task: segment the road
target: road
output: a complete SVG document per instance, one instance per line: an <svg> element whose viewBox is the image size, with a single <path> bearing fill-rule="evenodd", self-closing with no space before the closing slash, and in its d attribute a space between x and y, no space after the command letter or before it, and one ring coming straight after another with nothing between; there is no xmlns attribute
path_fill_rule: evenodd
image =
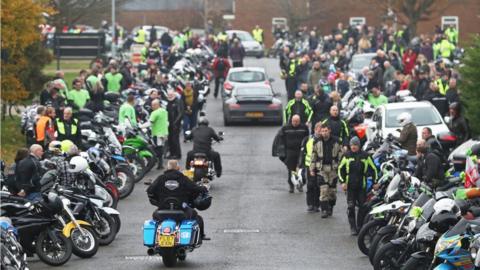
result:
<svg viewBox="0 0 480 270"><path fill-rule="evenodd" d="M222 130L226 133L224 142L213 146L221 155L224 169L223 176L212 183L213 204L207 211L201 212L206 224L206 232L212 240L204 243L202 247L189 254L186 261L177 263L177 269L356 269L371 269L367 258L358 251L355 237L350 236L346 213L346 198L339 189L337 206L332 217L328 219L322 219L319 213L306 213L305 193L289 194L286 179L287 170L277 158L271 157L271 144L279 127L265 125L224 127L220 100L209 97L207 111L211 125L218 131ZM163 267L160 256L148 257L146 253L147 249L143 246L142 225L144 220L149 219L154 209L149 203L145 192L146 186L139 183L130 197L121 201L119 205L122 221L122 228L115 241L109 246L100 248L96 256L90 259L81 259L73 255L70 261L60 269L158 269ZM245 66L264 66L271 77L275 78L274 87L285 98L284 82L279 78L278 60L270 59L246 59ZM30 260L31 269L52 269L36 259ZM193 145L188 143L182 145L183 158ZM160 172L154 169L147 179L156 177Z"/></svg>

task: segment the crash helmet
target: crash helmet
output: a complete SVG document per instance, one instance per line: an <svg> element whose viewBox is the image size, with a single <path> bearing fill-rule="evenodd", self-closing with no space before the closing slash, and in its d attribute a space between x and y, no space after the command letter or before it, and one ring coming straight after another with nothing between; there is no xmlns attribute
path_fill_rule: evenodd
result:
<svg viewBox="0 0 480 270"><path fill-rule="evenodd" d="M52 141L48 146L48 150L53 153L57 155L62 153L62 146L60 141Z"/></svg>
<svg viewBox="0 0 480 270"><path fill-rule="evenodd" d="M411 122L411 118L412 118L411 114L408 112L403 112L397 116L397 120L400 124L401 126L405 126L407 124Z"/></svg>
<svg viewBox="0 0 480 270"><path fill-rule="evenodd" d="M69 152L70 148L75 144L70 140L63 140L61 143L61 148L62 152L66 153Z"/></svg>
<svg viewBox="0 0 480 270"><path fill-rule="evenodd" d="M436 215L446 213L450 213L454 214L458 216L461 214L460 209L452 198L444 198L437 201L434 205L434 215Z"/></svg>
<svg viewBox="0 0 480 270"><path fill-rule="evenodd" d="M69 163L69 167L67 171L71 173L77 173L85 171L88 167L88 163L86 159L80 156L76 156L72 158Z"/></svg>
<svg viewBox="0 0 480 270"><path fill-rule="evenodd" d="M209 122L206 116L203 116L199 118L199 122L198 123L199 125L203 125L208 126L209 124Z"/></svg>
<svg viewBox="0 0 480 270"><path fill-rule="evenodd" d="M195 199L193 203L195 208L201 211L206 210L210 207L212 200L212 196L207 192L203 193L202 193L196 198Z"/></svg>

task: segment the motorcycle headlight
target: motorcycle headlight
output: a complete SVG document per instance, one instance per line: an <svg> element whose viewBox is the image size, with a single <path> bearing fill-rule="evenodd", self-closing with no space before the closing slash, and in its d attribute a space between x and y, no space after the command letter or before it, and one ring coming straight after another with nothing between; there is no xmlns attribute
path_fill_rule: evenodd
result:
<svg viewBox="0 0 480 270"><path fill-rule="evenodd" d="M409 223L407 228L408 232L411 232L415 229L416 225L416 219L412 219Z"/></svg>

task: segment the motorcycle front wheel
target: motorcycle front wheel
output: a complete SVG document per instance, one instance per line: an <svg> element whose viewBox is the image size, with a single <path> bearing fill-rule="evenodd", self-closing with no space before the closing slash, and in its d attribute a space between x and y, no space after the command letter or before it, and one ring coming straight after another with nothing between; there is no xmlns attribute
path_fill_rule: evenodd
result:
<svg viewBox="0 0 480 270"><path fill-rule="evenodd" d="M81 232L79 228L74 228L71 233L70 239L72 243L72 250L75 255L81 258L88 258L92 257L97 253L99 246L99 242L96 234L94 230L89 226L81 226L82 230Z"/></svg>
<svg viewBox="0 0 480 270"><path fill-rule="evenodd" d="M430 269L432 259L427 257L423 258L420 258L410 257L401 269L403 270L407 270L426 269Z"/></svg>
<svg viewBox="0 0 480 270"><path fill-rule="evenodd" d="M59 266L65 264L70 258L72 254L72 245L71 241L58 231L52 231L56 239L52 239L47 230L45 230L39 234L36 240L35 245L35 251L40 259L44 262L49 265L55 266Z"/></svg>
<svg viewBox="0 0 480 270"><path fill-rule="evenodd" d="M106 212L100 209L98 211L100 218L100 220L96 220L92 223L94 223L94 229L97 235L98 235L98 239L99 245L108 245L114 241L116 237L116 235L118 231L118 226L116 222L113 218L113 216L111 216Z"/></svg>
<svg viewBox="0 0 480 270"><path fill-rule="evenodd" d="M363 225L358 235L357 239L357 243L360 250L363 254L368 255L373 240L376 233L381 227L385 226L387 222L384 220L373 220Z"/></svg>
<svg viewBox="0 0 480 270"><path fill-rule="evenodd" d="M398 248L400 247L389 242L383 245L377 252L373 261L374 270L393 269L400 269L402 265L398 260L402 255L406 251L402 248ZM422 269L424 268L419 268Z"/></svg>
<svg viewBox="0 0 480 270"><path fill-rule="evenodd" d="M133 174L129 168L123 167L116 167L115 170L114 183L117 187L119 192L119 199L123 199L127 197L133 192L135 183L135 178Z"/></svg>

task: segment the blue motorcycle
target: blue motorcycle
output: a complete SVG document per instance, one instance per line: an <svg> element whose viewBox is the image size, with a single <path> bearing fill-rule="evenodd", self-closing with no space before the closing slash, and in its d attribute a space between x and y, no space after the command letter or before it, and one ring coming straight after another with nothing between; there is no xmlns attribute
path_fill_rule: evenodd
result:
<svg viewBox="0 0 480 270"><path fill-rule="evenodd" d="M479 264L477 254L478 256L480 231L480 219L478 218L474 220L469 220L462 218L454 227L443 235L438 241L435 248L435 254L434 265L436 265L435 270L455 270L453 269L463 270L478 269Z"/></svg>
<svg viewBox="0 0 480 270"><path fill-rule="evenodd" d="M143 226L144 246L148 247L147 254L151 256L158 254L162 257L162 261L166 267L175 267L177 260L184 261L187 256L187 252L191 252L195 249L200 247L202 243L202 238L199 225L197 221L193 216L193 209L185 203L181 204L174 198L167 198L164 205L170 205L170 209L166 210L156 210L153 214L153 219L146 220ZM154 199L150 198L150 202L154 205L159 205ZM195 207L200 210L205 210L209 205L204 208Z"/></svg>

